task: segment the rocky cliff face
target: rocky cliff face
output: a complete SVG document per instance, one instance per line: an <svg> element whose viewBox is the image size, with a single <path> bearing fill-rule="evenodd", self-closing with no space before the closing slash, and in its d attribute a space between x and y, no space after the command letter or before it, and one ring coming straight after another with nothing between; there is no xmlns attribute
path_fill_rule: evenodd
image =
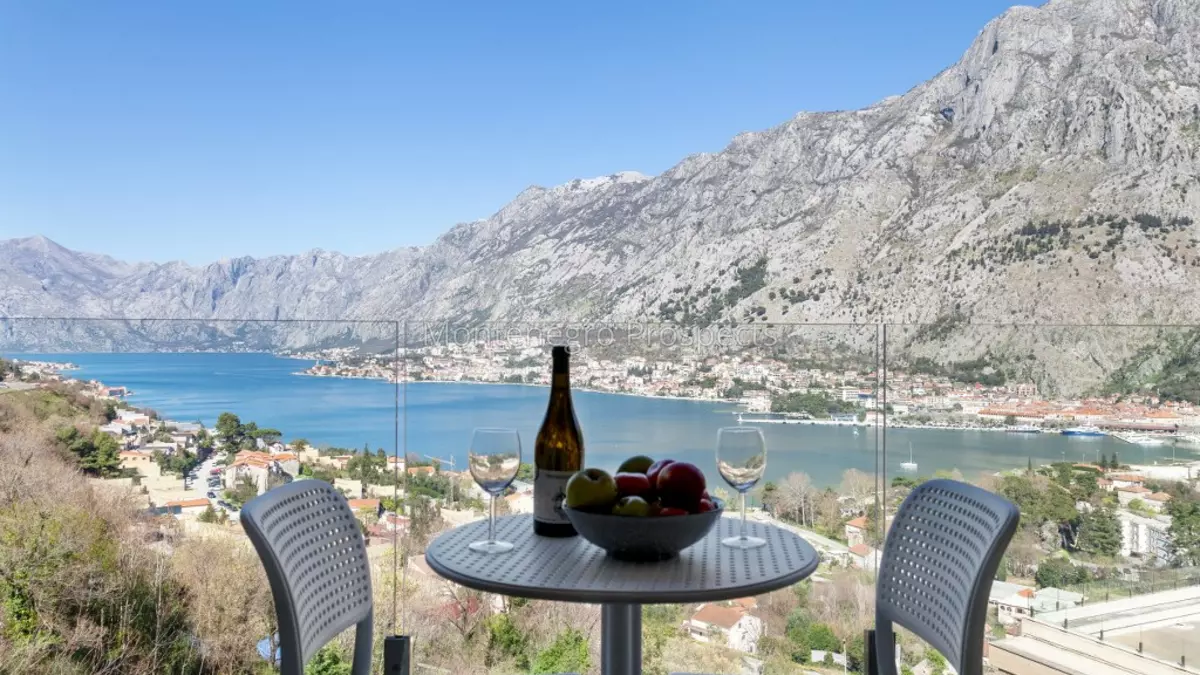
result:
<svg viewBox="0 0 1200 675"><path fill-rule="evenodd" d="M800 114L774 129L737 136L723 152L690 156L656 178L629 173L546 188L530 187L489 219L456 226L429 247L355 258L330 253L225 261L198 268L177 264L132 266L63 250L42 239L0 243L0 311L5 314L230 319L250 318L589 321L648 319L702 325L721 320L768 322L938 322L936 346L925 331L901 331L912 350L935 349L949 358L979 353L982 338L966 336L962 323L1073 323L1188 322L1200 317L1196 218L1200 220L1200 0L1053 0L1040 9L1016 7L986 25L961 60L922 85L863 110ZM1016 331L995 330L995 342L1057 360ZM1128 357L1124 348L1114 347L1113 361Z"/></svg>

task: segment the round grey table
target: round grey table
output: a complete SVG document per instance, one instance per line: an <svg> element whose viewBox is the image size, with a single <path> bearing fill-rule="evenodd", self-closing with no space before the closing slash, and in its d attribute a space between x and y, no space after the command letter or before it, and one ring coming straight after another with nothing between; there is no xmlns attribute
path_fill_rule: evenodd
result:
<svg viewBox="0 0 1200 675"><path fill-rule="evenodd" d="M641 671L641 604L699 602L727 600L769 592L802 581L815 571L820 560L813 547L792 532L765 523L747 522L748 534L766 539L767 545L747 551L721 545L721 539L739 534L740 520L724 516L706 537L671 560L653 563L619 562L581 537L553 538L535 536L529 514L497 518L496 537L514 543L515 549L505 554L485 554L469 550L468 543L487 538L487 521L471 523L443 533L430 544L425 555L430 568L448 580L473 589L515 597L602 605L602 674L607 675L639 675Z"/></svg>

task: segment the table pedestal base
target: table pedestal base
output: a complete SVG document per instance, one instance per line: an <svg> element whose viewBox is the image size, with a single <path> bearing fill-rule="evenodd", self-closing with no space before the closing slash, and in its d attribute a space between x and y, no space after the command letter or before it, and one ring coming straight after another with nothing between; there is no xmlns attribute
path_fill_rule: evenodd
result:
<svg viewBox="0 0 1200 675"><path fill-rule="evenodd" d="M642 617L640 604L603 604L602 610L601 671L603 675L640 675L642 671Z"/></svg>

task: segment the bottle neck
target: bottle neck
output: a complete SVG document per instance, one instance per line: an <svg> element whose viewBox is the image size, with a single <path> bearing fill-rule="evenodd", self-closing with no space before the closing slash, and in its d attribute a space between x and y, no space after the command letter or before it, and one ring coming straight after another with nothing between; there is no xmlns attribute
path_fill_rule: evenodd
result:
<svg viewBox="0 0 1200 675"><path fill-rule="evenodd" d="M564 371L565 372L553 372L551 384L552 391L568 391L570 386L569 377L569 373Z"/></svg>

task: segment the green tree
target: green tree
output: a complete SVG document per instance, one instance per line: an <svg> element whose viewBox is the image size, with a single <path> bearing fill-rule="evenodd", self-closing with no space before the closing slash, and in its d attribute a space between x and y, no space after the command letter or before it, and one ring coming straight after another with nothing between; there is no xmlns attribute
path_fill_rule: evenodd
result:
<svg viewBox="0 0 1200 675"><path fill-rule="evenodd" d="M1200 501L1194 498L1177 498L1168 501L1167 512L1172 518L1172 522L1168 531L1172 541L1172 548L1175 558L1174 562L1175 566L1188 565L1195 566L1200 565Z"/></svg>
<svg viewBox="0 0 1200 675"><path fill-rule="evenodd" d="M1097 474L1091 471L1079 471L1074 476L1071 491L1073 498L1078 501L1090 501L1100 491Z"/></svg>
<svg viewBox="0 0 1200 675"><path fill-rule="evenodd" d="M277 429L271 428L255 428L250 435L255 439L260 439L267 444L271 444L279 441L282 436L282 432Z"/></svg>
<svg viewBox="0 0 1200 675"><path fill-rule="evenodd" d="M202 428L197 432L196 439L196 443L198 448L206 453L211 452L213 448L213 439L210 433L206 429Z"/></svg>
<svg viewBox="0 0 1200 675"><path fill-rule="evenodd" d="M841 642L836 636L831 627L823 623L812 623L808 630L808 637L807 641L810 649L823 651L840 652L841 648Z"/></svg>
<svg viewBox="0 0 1200 675"><path fill-rule="evenodd" d="M304 668L305 675L352 675L352 662L346 659L339 648L333 644L329 644L318 651Z"/></svg>
<svg viewBox="0 0 1200 675"><path fill-rule="evenodd" d="M1120 524L1114 512L1107 508L1096 508L1091 511L1082 515L1076 541L1079 549L1099 555L1114 557L1119 554L1122 542L1122 537Z"/></svg>
<svg viewBox="0 0 1200 675"><path fill-rule="evenodd" d="M567 629L558 635L548 647L537 654L532 667L532 674L542 674L572 672L587 672L590 667L590 661L587 642L583 634L575 629Z"/></svg>
<svg viewBox="0 0 1200 675"><path fill-rule="evenodd" d="M222 447L226 452L235 453L241 448L244 437L244 428L238 416L230 412L223 412L219 415L216 427L217 434L221 440Z"/></svg>
<svg viewBox="0 0 1200 675"><path fill-rule="evenodd" d="M219 517L216 511L210 503L206 508L197 518L198 522L209 523L218 523Z"/></svg>
<svg viewBox="0 0 1200 675"><path fill-rule="evenodd" d="M228 489L224 491L223 495L226 501L239 508L246 503L258 496L258 488L252 479L247 476L244 476L237 480L233 489Z"/></svg>
<svg viewBox="0 0 1200 675"><path fill-rule="evenodd" d="M1068 559L1057 557L1045 558L1038 564L1038 568L1035 574L1035 580L1039 588L1062 588L1070 584L1076 583L1082 578L1078 570Z"/></svg>
<svg viewBox="0 0 1200 675"><path fill-rule="evenodd" d="M530 646L529 638L516 625L508 613L502 613L491 616L488 622L488 635L487 666L492 667L498 664L510 661L515 668L522 672L529 670L530 666L529 660Z"/></svg>
<svg viewBox="0 0 1200 675"><path fill-rule="evenodd" d="M1005 416L1003 423L1007 426L1015 426L1017 423L1017 419L1015 415L1010 414Z"/></svg>
<svg viewBox="0 0 1200 675"><path fill-rule="evenodd" d="M827 418L836 413L855 413L860 411L856 403L848 402L833 398L820 393L810 392L790 392L786 394L773 396L771 402L771 412L796 412L805 413L815 418Z"/></svg>
<svg viewBox="0 0 1200 675"><path fill-rule="evenodd" d="M808 663L812 647L809 641L811 628L813 624L811 616L806 607L802 605L795 609L789 614L785 630L785 635L790 643L792 650L792 660L798 663Z"/></svg>
<svg viewBox="0 0 1200 675"><path fill-rule="evenodd" d="M59 430L56 434L56 439L78 458L80 469L89 475L104 477L116 475L120 472L120 447L113 437L96 429L89 435L80 434L73 426Z"/></svg>

